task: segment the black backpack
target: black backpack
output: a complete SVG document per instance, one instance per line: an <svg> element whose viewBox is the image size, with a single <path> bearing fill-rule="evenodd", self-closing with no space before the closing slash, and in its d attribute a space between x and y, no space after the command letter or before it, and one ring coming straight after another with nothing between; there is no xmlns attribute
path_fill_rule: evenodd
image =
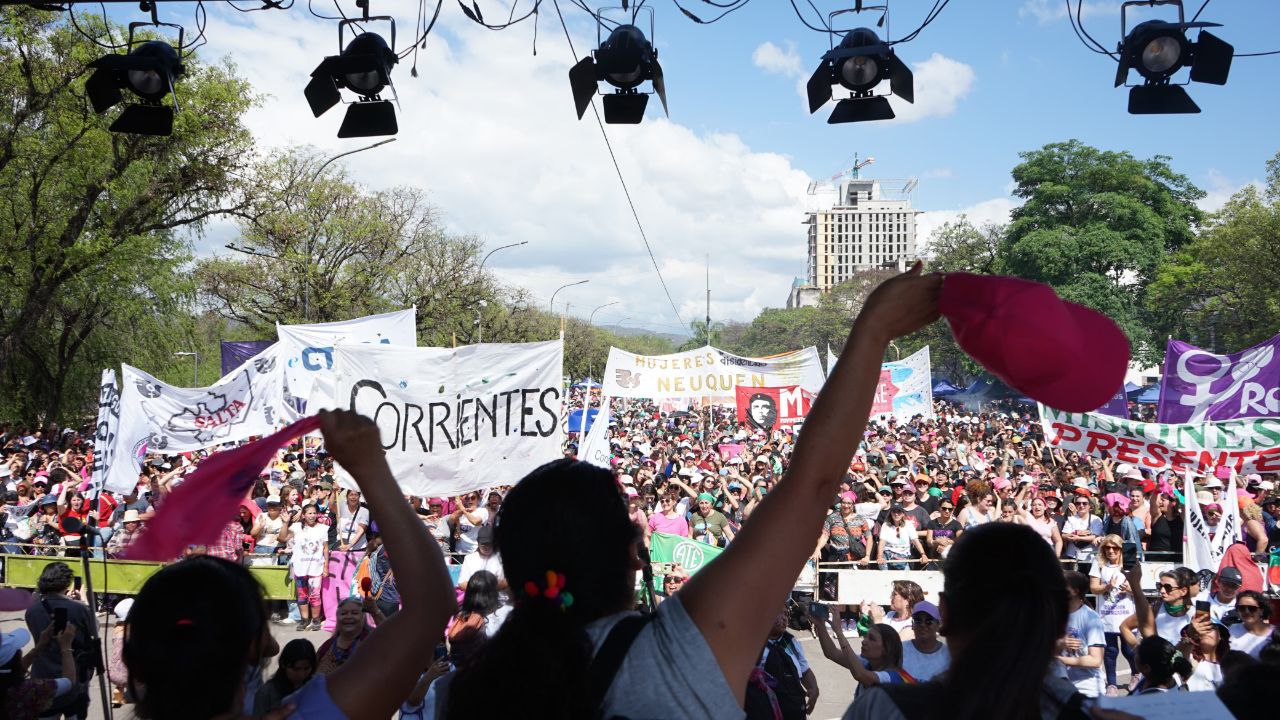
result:
<svg viewBox="0 0 1280 720"><path fill-rule="evenodd" d="M785 649L794 642L794 637L785 631L781 637L766 641L768 652L762 669L776 682L772 689L784 720L805 720L806 693L801 682L799 669ZM774 720L773 709L766 690L753 683L748 683L744 704L747 720Z"/></svg>

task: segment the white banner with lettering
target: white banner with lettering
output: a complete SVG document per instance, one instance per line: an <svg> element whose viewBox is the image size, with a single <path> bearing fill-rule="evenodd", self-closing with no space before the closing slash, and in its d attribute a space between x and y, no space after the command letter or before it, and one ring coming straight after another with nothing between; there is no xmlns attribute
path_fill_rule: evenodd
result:
<svg viewBox="0 0 1280 720"><path fill-rule="evenodd" d="M335 375L334 346L341 344L386 344L412 347L417 345L416 326L416 307L404 310L329 323L290 325L277 325L278 340L284 349L285 370L290 394L302 400L311 399L313 383L331 380Z"/></svg>
<svg viewBox="0 0 1280 720"><path fill-rule="evenodd" d="M144 456L148 453L179 453L197 450L267 434L296 419L297 414L286 392L281 347L277 342L210 386L203 388L181 388L167 384L132 366L124 365L121 382L119 426L111 462L106 474L106 488L116 492L130 492L135 487Z"/></svg>
<svg viewBox="0 0 1280 720"><path fill-rule="evenodd" d="M115 454L115 440L119 431L120 417L120 392L115 369L103 369L101 379L97 422L95 427L93 460L89 493L91 497L100 491L107 476Z"/></svg>
<svg viewBox="0 0 1280 720"><path fill-rule="evenodd" d="M335 345L333 352L336 375L331 406L354 410L373 419L379 426L390 466L404 493L416 496L452 496L487 487L512 484L541 464L562 457L563 375L563 341L535 343L474 345L456 348L421 348L390 345Z"/></svg>
<svg viewBox="0 0 1280 720"><path fill-rule="evenodd" d="M1183 493L1185 499L1184 520L1184 564L1193 570L1210 570L1216 573L1227 548L1239 539L1241 525L1236 484L1236 475L1232 473L1222 498L1218 503L1221 513L1216 524L1211 527L1202 507L1197 499L1192 473L1186 472Z"/></svg>
<svg viewBox="0 0 1280 720"><path fill-rule="evenodd" d="M602 384L602 394L610 397L663 399L680 398L699 398L711 403L734 405L737 386L772 387L798 386L816 395L820 390L825 378L817 350L813 347L762 358L743 358L710 346L696 350L657 356L644 356L611 347Z"/></svg>
<svg viewBox="0 0 1280 720"><path fill-rule="evenodd" d="M608 435L608 431L610 419L610 397L602 397L598 413L580 445L576 456L578 460L585 462L607 469L612 469L611 461L612 453Z"/></svg>
<svg viewBox="0 0 1280 720"><path fill-rule="evenodd" d="M934 418L931 369L930 347L926 346L904 359L882 364L871 413L871 419L880 420L892 417L901 422L907 422L918 415L930 420ZM839 360L828 347L828 377Z"/></svg>

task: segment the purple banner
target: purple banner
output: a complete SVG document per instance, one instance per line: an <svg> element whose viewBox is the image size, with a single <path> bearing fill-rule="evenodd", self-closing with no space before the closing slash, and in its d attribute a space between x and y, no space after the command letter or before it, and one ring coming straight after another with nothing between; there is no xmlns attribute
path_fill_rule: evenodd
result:
<svg viewBox="0 0 1280 720"><path fill-rule="evenodd" d="M1124 389L1122 386L1111 399L1103 406L1093 412L1108 415L1125 419L1129 419L1127 397Z"/></svg>
<svg viewBox="0 0 1280 720"><path fill-rule="evenodd" d="M221 375L225 376L247 361L272 345L274 341L221 341Z"/></svg>
<svg viewBox="0 0 1280 720"><path fill-rule="evenodd" d="M1226 420L1250 417L1280 417L1280 353L1276 352L1280 336L1276 336L1263 343L1233 354L1217 355L1181 341L1170 340L1167 346L1157 417L1159 423L1188 423Z"/></svg>

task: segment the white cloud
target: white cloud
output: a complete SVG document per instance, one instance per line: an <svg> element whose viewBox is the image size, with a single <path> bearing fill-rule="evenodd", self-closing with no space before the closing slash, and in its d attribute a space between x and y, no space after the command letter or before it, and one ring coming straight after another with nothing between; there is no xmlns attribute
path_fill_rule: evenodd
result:
<svg viewBox="0 0 1280 720"><path fill-rule="evenodd" d="M804 75L801 58L797 52L793 43L788 42L788 46L785 50L767 40L753 51L752 58L753 64L769 73L781 75L788 77L799 77Z"/></svg>
<svg viewBox="0 0 1280 720"><path fill-rule="evenodd" d="M1050 24L1067 18L1067 4L1056 0L1027 0L1018 8L1018 17L1023 18L1033 18L1041 24ZM1115 14L1119 5L1114 2L1086 2L1080 8L1080 18L1087 18L1094 15ZM1071 16L1075 16L1074 5Z"/></svg>
<svg viewBox="0 0 1280 720"><path fill-rule="evenodd" d="M917 216L916 222L918 254L927 255L933 234L944 224L958 220L962 216L966 216L974 226L980 228L987 224L1003 224L1009 222L1011 211L1021 204L1021 200L1010 197L998 197L982 201L963 208L948 210L926 211Z"/></svg>
<svg viewBox="0 0 1280 720"><path fill-rule="evenodd" d="M912 66L914 77L914 104L910 104L895 96L889 98L896 115L896 122L911 122L934 116L946 116L954 113L957 103L971 92L975 79L975 73L971 66L935 52L927 59Z"/></svg>
<svg viewBox="0 0 1280 720"><path fill-rule="evenodd" d="M572 59L562 36L540 33L537 56L531 53L529 32L478 33L473 23L445 14L418 59L419 78L409 77L410 57L395 68L400 133L396 143L342 159L354 177L376 188L405 183L427 189L453 231L478 234L491 247L526 239L530 244L494 255L489 264L503 281L531 289L543 307L558 285L587 277L591 283L561 292L556 302L571 302L573 314L585 317L594 306L616 298L623 302L596 315L603 324L630 317L627 323L674 332L676 322L652 268L591 111L580 123L575 116L567 75ZM804 201L809 178L783 155L746 146L736 134L698 133L678 123L682 90L678 73L668 70L667 80L675 121L665 120L655 99L646 122L636 126L605 126L659 264L685 322L705 315L704 254L711 255L712 319L751 319L762 307L783 305L792 278L805 268ZM368 139L337 140L335 135L345 108L339 105L316 120L308 110L302 91L319 59L336 51L336 26L298 13L235 14L210 8L205 58L229 54L258 91L271 94L263 106L250 112L246 121L264 147L309 143L331 154L368 144ZM580 54L591 41L578 35L574 40ZM787 53L781 50L775 59L785 71ZM221 238L210 237L203 246L219 247Z"/></svg>
<svg viewBox="0 0 1280 720"><path fill-rule="evenodd" d="M1252 185L1256 187L1261 191L1265 187L1262 181L1256 179L1245 183L1239 184L1234 183L1222 173L1214 168L1208 171L1208 186L1204 188L1206 196L1197 203L1200 209L1209 212L1218 212L1232 196L1247 186Z"/></svg>
<svg viewBox="0 0 1280 720"><path fill-rule="evenodd" d="M949 167L940 167L938 168L931 168L919 173L918 177L921 179L943 179L952 177L954 171Z"/></svg>

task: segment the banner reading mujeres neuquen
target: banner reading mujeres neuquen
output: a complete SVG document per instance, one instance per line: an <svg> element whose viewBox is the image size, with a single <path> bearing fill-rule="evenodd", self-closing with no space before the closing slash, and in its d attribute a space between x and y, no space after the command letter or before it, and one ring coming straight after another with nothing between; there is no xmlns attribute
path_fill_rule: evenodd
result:
<svg viewBox="0 0 1280 720"><path fill-rule="evenodd" d="M659 356L642 356L614 347L610 350L602 383L604 395L617 398L647 398L657 400L695 398L703 402L727 405L735 402L735 388L741 385L767 387L800 386L815 394L822 388L824 377L817 351L814 347L761 358L740 357L707 345L701 349Z"/></svg>
<svg viewBox="0 0 1280 720"><path fill-rule="evenodd" d="M1167 423L1213 421L1249 417L1280 417L1280 334L1262 343L1233 354L1218 355L1181 341L1170 339L1167 344L1157 416L1158 422Z"/></svg>
<svg viewBox="0 0 1280 720"><path fill-rule="evenodd" d="M1260 418L1198 423L1170 424L1137 422L1097 413L1070 413L1046 407L1042 403L1039 407L1041 424L1047 441L1051 446L1099 457L1108 457L1146 469L1205 472L1224 466L1234 468L1237 473L1280 472L1280 418Z"/></svg>
<svg viewBox="0 0 1280 720"><path fill-rule="evenodd" d="M790 427L806 418L812 403L814 395L799 386L777 387L754 387L738 385L736 389L736 412L738 422L758 429L768 433L777 428Z"/></svg>

